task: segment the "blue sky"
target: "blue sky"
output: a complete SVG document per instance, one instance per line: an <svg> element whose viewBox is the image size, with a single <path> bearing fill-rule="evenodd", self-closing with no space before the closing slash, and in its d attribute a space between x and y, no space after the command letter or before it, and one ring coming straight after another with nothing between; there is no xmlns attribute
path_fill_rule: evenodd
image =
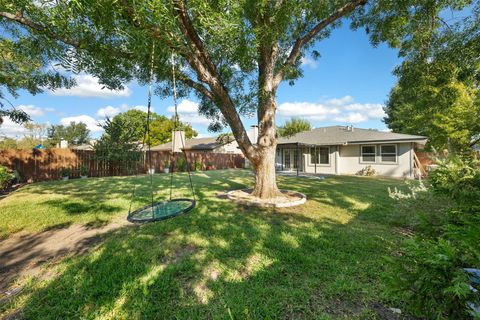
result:
<svg viewBox="0 0 480 320"><path fill-rule="evenodd" d="M315 46L322 56L314 62L309 56L303 61L304 77L298 80L293 87L284 82L278 90L278 101L277 124L281 125L292 116L308 119L314 127L338 124L342 125L351 124L358 127L385 130L386 127L382 121L383 114L382 107L395 81L392 71L400 62L396 51L384 45L375 48L371 46L367 36L363 30L351 31L347 23L340 28L334 31L329 38ZM148 88L132 84L128 85L125 90L118 92L102 90L93 77L86 75L79 75L77 79L78 86L70 90L62 89L33 96L25 92L20 92L20 97L10 100L14 105L27 111L35 122L53 124L67 124L71 121L81 121L86 123L92 131L92 137L98 137L102 131L95 125L98 121L130 108L145 108L147 98ZM196 102L194 98L181 101L179 107L181 120L188 122L203 136L216 135L207 131L208 120L196 114ZM154 97L151 103L156 113L172 116L172 100ZM7 120L0 128L0 136L22 136L23 129ZM257 119L244 119L247 126L254 123Z"/></svg>

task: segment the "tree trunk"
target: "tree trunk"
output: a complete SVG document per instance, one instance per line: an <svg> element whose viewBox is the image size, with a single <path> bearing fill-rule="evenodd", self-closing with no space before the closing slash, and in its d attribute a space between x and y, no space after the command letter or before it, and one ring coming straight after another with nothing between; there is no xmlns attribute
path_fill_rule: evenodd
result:
<svg viewBox="0 0 480 320"><path fill-rule="evenodd" d="M276 197L281 195L276 183L275 158L276 150L276 146L274 145L262 149L258 151L260 153L257 160L254 164L256 176L255 181L255 186L252 195L263 199L267 199Z"/></svg>

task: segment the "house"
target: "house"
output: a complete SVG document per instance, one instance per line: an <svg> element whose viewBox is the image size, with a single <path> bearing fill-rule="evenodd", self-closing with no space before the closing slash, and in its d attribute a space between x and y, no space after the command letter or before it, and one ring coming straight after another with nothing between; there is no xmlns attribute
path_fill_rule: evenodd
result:
<svg viewBox="0 0 480 320"><path fill-rule="evenodd" d="M226 139L220 140L215 137L208 137L206 138L201 138L185 139L185 150L188 151L201 152L222 153L241 154L241 151L238 147L238 143L233 139ZM152 151L172 151L172 142L168 142L151 148ZM175 140L178 141L182 141L182 138Z"/></svg>
<svg viewBox="0 0 480 320"><path fill-rule="evenodd" d="M276 168L280 171L288 171L324 174L355 174L369 165L374 169L377 175L383 176L412 178L416 177L417 160L414 149L416 145L425 145L427 138L423 136L411 135L367 129L355 128L351 126L329 126L299 133L287 138L279 138L276 153Z"/></svg>

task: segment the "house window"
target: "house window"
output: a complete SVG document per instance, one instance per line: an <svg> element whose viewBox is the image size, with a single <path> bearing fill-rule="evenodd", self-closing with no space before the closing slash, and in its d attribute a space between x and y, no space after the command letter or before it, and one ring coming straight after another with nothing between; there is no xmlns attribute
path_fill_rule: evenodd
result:
<svg viewBox="0 0 480 320"><path fill-rule="evenodd" d="M376 146L374 145L363 145L365 146L361 146L361 156L362 162L367 162L374 163L376 158L375 159L376 153Z"/></svg>
<svg viewBox="0 0 480 320"><path fill-rule="evenodd" d="M381 162L391 163L395 163L397 160L397 146L395 145L382 145L381 144L380 149Z"/></svg>
<svg viewBox="0 0 480 320"><path fill-rule="evenodd" d="M329 160L330 148L328 147L318 147L316 148L310 148L310 164L329 164Z"/></svg>

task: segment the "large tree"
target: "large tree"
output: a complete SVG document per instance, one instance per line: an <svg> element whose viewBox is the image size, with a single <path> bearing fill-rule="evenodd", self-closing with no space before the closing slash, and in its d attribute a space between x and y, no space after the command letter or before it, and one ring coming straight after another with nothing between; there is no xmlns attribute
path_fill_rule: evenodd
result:
<svg viewBox="0 0 480 320"><path fill-rule="evenodd" d="M152 56L157 95L168 95L172 94L172 61L176 62L175 74L180 96L187 95L192 89L201 101L199 111L212 120L211 129L220 129L226 125L230 127L242 151L254 166L256 173L254 195L264 198L278 196L274 163L276 143L275 115L277 90L283 81L292 82L301 76L301 58L310 51L315 43L328 37L333 29L339 26L342 18L351 17L354 27L366 27L370 33L374 44L384 41L401 48L404 55L411 47L421 45L429 32L436 30L441 22L435 19L444 10L451 7L458 10L470 1L439 1L417 0L403 1L377 0L367 4L367 0L328 0L322 1L274 0L142 0L138 1L120 0L76 1L58 0L45 3L31 0L9 0L0 9L2 22L12 28L21 29L20 38L25 36L42 41L49 41L54 52L60 52L62 58L78 68L99 78L101 83L111 88L117 88L134 79L143 84L148 82ZM256 114L259 128L258 141L250 141L241 119L242 114Z"/></svg>
<svg viewBox="0 0 480 320"><path fill-rule="evenodd" d="M84 123L80 122L71 122L67 125L51 125L48 129L48 141L51 146L55 146L60 143L61 139L67 141L69 145L78 145L85 144L89 143L90 137L90 131Z"/></svg>
<svg viewBox="0 0 480 320"><path fill-rule="evenodd" d="M136 128L127 124L124 119L119 119L114 122L108 119L103 123L101 125L104 130L104 132L94 145L95 159L108 166L111 174L118 172L130 174L134 172L135 166L137 166L141 157L142 146L136 138Z"/></svg>
<svg viewBox="0 0 480 320"><path fill-rule="evenodd" d="M286 121L284 125L279 127L277 131L278 131L278 135L281 137L290 137L296 134L297 133L304 131L310 131L311 129L311 125L309 121L305 119L297 118L293 118L291 119Z"/></svg>
<svg viewBox="0 0 480 320"><path fill-rule="evenodd" d="M430 40L428 44L414 51L394 72L398 77L398 82L391 92L385 110L387 116L384 121L392 129L398 132L418 134L423 134L429 137L429 146L439 150L448 149L452 152L463 152L472 150L472 146L480 142L480 72L480 19L478 14L460 19L449 25L444 22L445 31L437 37Z"/></svg>

